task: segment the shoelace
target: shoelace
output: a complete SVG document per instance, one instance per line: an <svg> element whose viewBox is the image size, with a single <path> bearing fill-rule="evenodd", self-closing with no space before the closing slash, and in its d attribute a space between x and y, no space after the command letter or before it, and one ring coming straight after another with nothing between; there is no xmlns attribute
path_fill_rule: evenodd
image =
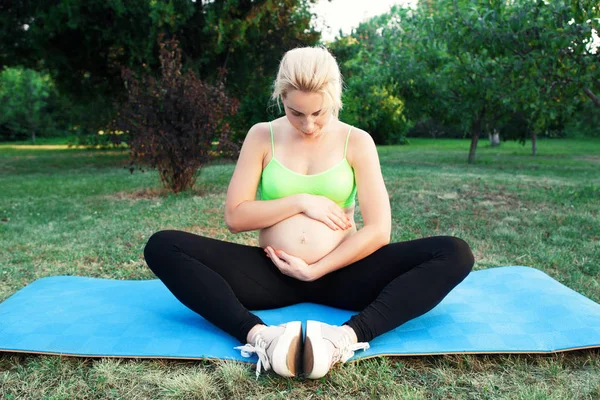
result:
<svg viewBox="0 0 600 400"><path fill-rule="evenodd" d="M352 345L349 336L345 335L334 346L335 350L332 359L332 365L338 362L344 363L353 356L355 351L362 350L366 350L370 348L369 343L365 342L361 342L353 344Z"/></svg>
<svg viewBox="0 0 600 400"><path fill-rule="evenodd" d="M256 380L259 376L263 366L265 371L272 369L266 351L267 343L262 337L257 335L256 341L254 345L248 343L243 346L234 347L235 350L240 350L243 357L248 358L252 356L252 354L256 353L258 357L257 367L256 372Z"/></svg>

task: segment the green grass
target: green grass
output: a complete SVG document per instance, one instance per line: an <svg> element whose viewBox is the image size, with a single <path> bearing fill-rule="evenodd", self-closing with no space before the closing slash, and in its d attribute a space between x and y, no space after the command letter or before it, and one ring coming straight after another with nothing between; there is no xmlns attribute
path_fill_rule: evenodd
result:
<svg viewBox="0 0 600 400"><path fill-rule="evenodd" d="M600 303L600 140L539 140L537 157L530 156L530 147L506 142L496 149L481 141L474 166L466 163L469 141L411 139L410 145L379 148L383 171L393 207L393 241L443 234L457 235L471 244L477 260L476 270L502 265L528 265L541 270L595 301ZM143 246L150 235L160 229L174 228L241 243L254 243L257 233L229 234L222 219L226 187L233 170L233 163L206 167L198 178L196 190L174 196L162 193L156 172L129 174L127 152L117 150L101 151L67 148L60 140L49 140L35 146L0 143L0 302L38 278L54 275L76 275L120 279L155 279L143 260ZM265 373L255 382L253 366L231 362L98 359L1 353L0 358L0 399L145 398L354 398L593 399L600 398L600 350L588 350L551 355L468 355L376 358L338 367L320 381L289 380Z"/></svg>

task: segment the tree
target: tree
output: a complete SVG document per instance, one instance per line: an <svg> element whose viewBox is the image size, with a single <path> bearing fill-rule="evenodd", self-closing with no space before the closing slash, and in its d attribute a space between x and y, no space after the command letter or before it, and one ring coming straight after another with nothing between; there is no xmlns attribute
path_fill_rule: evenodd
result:
<svg viewBox="0 0 600 400"><path fill-rule="evenodd" d="M344 105L341 115L350 124L360 126L369 131L377 144L396 144L403 143L408 126L404 113L404 102L399 96L395 77L388 73L390 66L390 50L395 44L388 36L385 29L392 15L384 14L362 23L349 35L341 38L331 44L330 48L338 60L345 83L346 88L343 99Z"/></svg>
<svg viewBox="0 0 600 400"><path fill-rule="evenodd" d="M415 11L395 8L392 12L396 14L395 22L389 29L397 44L391 56L391 72L399 83L399 89L406 104L407 114L413 119L431 118L444 124L457 127L464 132L469 132L472 140L468 158L469 163L474 162L476 149L480 134L486 125L491 125L500 119L504 112L505 96L501 89L502 81L498 66L498 60L491 59L482 44L482 40L467 29L463 20L466 6L460 2L437 2L424 4ZM479 12L479 7L472 7L471 13Z"/></svg>
<svg viewBox="0 0 600 400"><path fill-rule="evenodd" d="M458 45L492 61L496 72L496 79L502 84L497 88L506 93L496 93L505 107L504 113L521 113L531 128L532 136L532 153L536 155L536 133L547 131L549 127L569 118L575 109L578 101L577 91L588 89L586 85L593 81L591 61L596 58L587 44L591 37L593 22L588 17L600 14L590 3L580 2L567 3L563 1L537 1L521 0L508 3L500 1L480 4L476 9L470 9L471 3L465 4L455 1L441 1L440 3L455 6L454 18L461 23L463 29L472 39L471 41L453 31L461 27L451 22L446 29L446 40L459 41Z"/></svg>
<svg viewBox="0 0 600 400"><path fill-rule="evenodd" d="M31 0L0 4L0 64L25 66L37 70L48 70L62 94L69 95L74 104L84 104L86 108L81 117L92 116L97 118L88 122L91 130L96 130L112 118L114 100L123 100L126 96L121 79L121 65L137 73L159 74L159 50L156 45L159 34L181 38L181 48L186 57L186 66L192 68L203 80L217 82L220 68L228 69L226 88L241 100L240 117L248 121L236 124L247 128L249 122L264 118L269 88L280 58L285 51L299 45L312 45L318 41L319 35L310 25L311 16L308 5L316 0L196 0L148 1L144 0L116 1L94 0Z"/></svg>
<svg viewBox="0 0 600 400"><path fill-rule="evenodd" d="M206 26L218 28L210 30L214 36L207 42L215 45L214 49L210 54L200 57L188 46L190 41L186 40L182 47L185 53L195 60L205 60L203 64L197 64L201 77L212 77L219 68L226 68L228 72L226 86L231 95L241 100L238 113L232 121L232 127L240 140L245 135L249 127L255 123L270 119L277 115L273 108L268 107L272 86L281 58L285 52L296 47L317 45L321 35L311 25L312 15L308 6L318 0L241 0L236 2L217 0L214 7L206 7ZM186 38L195 36L186 31ZM190 25L191 30L196 25Z"/></svg>
<svg viewBox="0 0 600 400"><path fill-rule="evenodd" d="M32 70L16 68L5 68L0 75L0 125L3 131L0 135L1 140L23 140L29 136L34 145L38 129L51 121L48 120L49 116L46 112L49 106L52 87L48 76L43 76Z"/></svg>
<svg viewBox="0 0 600 400"><path fill-rule="evenodd" d="M391 13L396 16L388 27L396 44L390 57L393 75L397 78L409 118L428 117L458 126L465 132L470 132L471 142L468 161L474 163L477 141L484 126L494 129L500 126L516 113L521 113L534 133L533 150L535 154L535 135L558 121L568 119L576 108L577 92L589 93L589 83L598 82L597 57L588 46L593 28L597 28L600 14L598 7L585 2L543 1L532 2L527 0L503 1L438 0L423 3L414 11L395 8Z"/></svg>
<svg viewBox="0 0 600 400"><path fill-rule="evenodd" d="M132 0L125 5L119 1L106 2L101 0L47 1L32 0L25 2L12 2L11 6L4 5L6 13L0 13L4 29L0 41L4 50L0 62L10 65L21 65L41 71L49 72L60 93L68 97L76 104L85 104L89 108L83 112L95 116L88 124L96 129L110 118L110 109L115 96L124 94L120 75L120 65L131 67L138 71L142 71L144 62L154 61L152 55L156 34L152 32L151 3L143 0Z"/></svg>

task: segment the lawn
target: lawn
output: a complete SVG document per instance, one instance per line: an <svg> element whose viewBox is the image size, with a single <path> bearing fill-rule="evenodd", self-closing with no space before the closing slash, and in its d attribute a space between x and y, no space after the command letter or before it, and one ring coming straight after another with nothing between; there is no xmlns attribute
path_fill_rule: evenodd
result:
<svg viewBox="0 0 600 400"><path fill-rule="evenodd" d="M481 141L475 164L467 164L468 140L412 139L409 145L379 147L382 169L391 200L393 216L393 242L440 234L460 236L472 246L476 259L475 270L505 265L526 265L541 270L598 303L600 299L600 140L538 140L538 156L530 156L530 147L508 142L495 149ZM234 167L233 163L221 163L206 167L198 177L196 189L179 195L168 195L161 191L156 171L129 173L127 153L121 150L104 151L69 148L57 140L43 141L36 145L0 143L0 302L38 278L56 275L73 275L121 279L155 279L142 258L144 243L153 232L163 229L179 229L235 242L255 244L257 233L230 234L222 218L226 189ZM548 355L467 355L375 358L338 367L319 381L287 380L268 373L254 380L254 366L232 362L103 359L0 353L0 399L164 398L397 398L428 399L433 398L600 399L600 349Z"/></svg>

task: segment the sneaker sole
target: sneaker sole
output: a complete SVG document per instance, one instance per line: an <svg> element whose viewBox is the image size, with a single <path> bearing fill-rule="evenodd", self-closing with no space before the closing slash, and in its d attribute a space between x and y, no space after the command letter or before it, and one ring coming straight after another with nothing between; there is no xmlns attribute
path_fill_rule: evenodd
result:
<svg viewBox="0 0 600 400"><path fill-rule="evenodd" d="M328 373L330 366L327 360L319 359L319 357L315 357L315 354L326 354L327 350L324 345L324 341L322 335L320 323L317 321L307 320L306 337L303 355L303 374L306 379L317 379L323 377Z"/></svg>
<svg viewBox="0 0 600 400"><path fill-rule="evenodd" d="M286 324L284 333L280 336L276 347L274 350L272 360L272 367L274 372L283 377L295 377L301 369L302 341L302 323L299 321L294 321Z"/></svg>

